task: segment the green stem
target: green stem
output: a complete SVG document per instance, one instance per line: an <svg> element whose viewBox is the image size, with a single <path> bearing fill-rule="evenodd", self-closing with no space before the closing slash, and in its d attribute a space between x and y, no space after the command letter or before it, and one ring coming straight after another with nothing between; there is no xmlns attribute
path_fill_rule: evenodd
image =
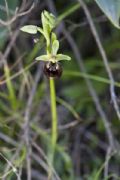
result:
<svg viewBox="0 0 120 180"><path fill-rule="evenodd" d="M54 155L56 147L57 137L57 115L56 102L56 98L55 87L54 78L50 78L50 91L51 107L51 111L52 121L51 136L51 145L48 147L50 147L49 152L49 156L50 166L52 167L54 162ZM52 170L52 169L51 167L48 174L48 180L51 180L53 175Z"/></svg>
<svg viewBox="0 0 120 180"><path fill-rule="evenodd" d="M54 79L52 78L50 78L50 90L51 104L51 111L52 115L51 113L52 117L52 129L51 134L52 140L51 138L52 143L52 147L53 155L54 156L55 149L57 138L57 114L56 103L56 99L55 86Z"/></svg>
<svg viewBox="0 0 120 180"><path fill-rule="evenodd" d="M50 77L49 82L50 80L50 91L51 107L51 112L52 120L51 135L51 143L49 147L50 147L49 152L49 158L50 164L52 168L54 161L54 155L56 147L57 137L57 115L56 102L56 98L55 85L54 78ZM51 53L51 36L50 33L46 40L47 47L46 48L47 55L50 55ZM53 176L52 169L50 168L49 172L48 173L48 180L52 180Z"/></svg>

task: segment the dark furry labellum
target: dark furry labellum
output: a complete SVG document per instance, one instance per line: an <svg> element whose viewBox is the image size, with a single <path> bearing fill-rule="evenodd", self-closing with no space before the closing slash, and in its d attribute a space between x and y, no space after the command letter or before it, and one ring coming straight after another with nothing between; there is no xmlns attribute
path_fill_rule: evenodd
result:
<svg viewBox="0 0 120 180"><path fill-rule="evenodd" d="M57 62L55 63L51 62L47 62L46 64L45 62L44 69L44 74L48 77L55 77L59 78L62 74L62 66Z"/></svg>

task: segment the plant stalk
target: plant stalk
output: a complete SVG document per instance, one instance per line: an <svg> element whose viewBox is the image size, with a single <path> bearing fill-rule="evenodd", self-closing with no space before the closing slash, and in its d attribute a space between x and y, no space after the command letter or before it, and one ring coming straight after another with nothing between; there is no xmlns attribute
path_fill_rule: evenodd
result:
<svg viewBox="0 0 120 180"><path fill-rule="evenodd" d="M53 176L52 168L54 163L54 156L56 147L57 137L57 113L56 102L56 98L55 85L54 78L50 78L49 83L50 81L50 93L51 107L51 111L52 123L51 127L52 125L51 130L51 143L49 147L50 147L49 151L49 155L50 169L48 173L48 180L52 180Z"/></svg>
<svg viewBox="0 0 120 180"><path fill-rule="evenodd" d="M56 102L56 98L55 85L54 78L50 77L49 81L50 85L50 92L51 108L51 116L52 120L51 131L51 143L49 151L50 151L49 154L50 167L50 171L48 173L48 180L51 180L53 178L53 174L52 167L54 163L54 157L56 145L57 139L57 113ZM46 45L47 43L47 47L46 49L47 55L50 55L51 53L51 46L50 44L51 40L50 38L52 37L49 37L49 42L47 39Z"/></svg>
<svg viewBox="0 0 120 180"><path fill-rule="evenodd" d="M51 104L51 108L52 122L51 138L52 146L53 157L54 159L54 155L57 139L57 113L56 102L56 98L55 85L54 78L50 78L50 92Z"/></svg>

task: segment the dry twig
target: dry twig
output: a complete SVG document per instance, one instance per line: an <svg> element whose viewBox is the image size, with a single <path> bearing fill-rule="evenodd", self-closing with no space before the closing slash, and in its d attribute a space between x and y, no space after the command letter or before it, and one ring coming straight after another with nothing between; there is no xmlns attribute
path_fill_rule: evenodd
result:
<svg viewBox="0 0 120 180"><path fill-rule="evenodd" d="M26 11L24 12L18 13L18 9L16 9L15 14L11 19L7 21L2 21L4 20L0 19L0 25L7 26L11 25L16 19L23 16L28 14L34 9L35 5L34 2L31 7Z"/></svg>

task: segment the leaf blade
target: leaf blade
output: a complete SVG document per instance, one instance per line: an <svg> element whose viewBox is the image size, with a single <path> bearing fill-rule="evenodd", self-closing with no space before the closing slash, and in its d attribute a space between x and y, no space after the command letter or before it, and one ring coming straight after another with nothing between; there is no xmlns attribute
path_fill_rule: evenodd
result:
<svg viewBox="0 0 120 180"><path fill-rule="evenodd" d="M20 30L27 33L32 34L36 34L37 32L37 26L33 25L25 25L27 26L23 26Z"/></svg>
<svg viewBox="0 0 120 180"><path fill-rule="evenodd" d="M120 16L120 0L109 0L109 3L108 0L95 0L98 5L100 8L105 14L115 27L120 28L119 22Z"/></svg>

